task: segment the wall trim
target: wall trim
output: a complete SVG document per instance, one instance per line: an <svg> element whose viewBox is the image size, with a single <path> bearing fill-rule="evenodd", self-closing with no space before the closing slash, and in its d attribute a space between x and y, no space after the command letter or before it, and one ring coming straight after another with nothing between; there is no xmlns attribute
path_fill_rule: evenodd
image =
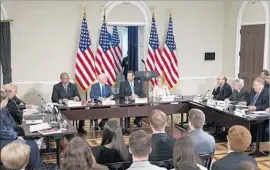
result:
<svg viewBox="0 0 270 170"><path fill-rule="evenodd" d="M248 22L240 24L243 26L244 25L253 25L266 24L266 22L264 21L260 21L256 22Z"/></svg>
<svg viewBox="0 0 270 170"><path fill-rule="evenodd" d="M247 4L251 3L251 1L243 1L238 13L237 23L236 38L236 52L235 57L236 55L235 75L235 79L236 77L237 79L240 68L240 59L239 54L241 42L241 38L240 31L242 24L243 13L245 9ZM265 33L264 52L264 56L263 65L263 69L267 69L269 68L268 63L269 42L269 10L267 5L265 1L257 1L255 2L259 3L263 6L265 15L265 23L264 21L265 27Z"/></svg>
<svg viewBox="0 0 270 170"><path fill-rule="evenodd" d="M59 81L15 81L17 82L13 82L13 83L18 85L31 84L51 84L51 85L59 83ZM215 79L219 76L211 76L207 77L183 77L179 79L181 80L196 80L211 79ZM232 80L235 78L231 77L227 77L228 80ZM74 82L72 79L70 82Z"/></svg>
<svg viewBox="0 0 270 170"><path fill-rule="evenodd" d="M145 26L146 24L147 23L139 22L107 22L107 25L110 26Z"/></svg>

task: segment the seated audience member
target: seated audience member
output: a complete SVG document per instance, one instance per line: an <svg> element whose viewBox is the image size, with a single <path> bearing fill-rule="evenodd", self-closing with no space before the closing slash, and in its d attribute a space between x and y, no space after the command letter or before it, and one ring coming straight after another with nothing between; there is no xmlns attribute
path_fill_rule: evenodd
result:
<svg viewBox="0 0 270 170"><path fill-rule="evenodd" d="M178 162L176 165L175 170L200 170L200 169L196 164L192 163L182 162Z"/></svg>
<svg viewBox="0 0 270 170"><path fill-rule="evenodd" d="M96 101L101 101L107 99L113 99L113 96L111 88L107 83L108 83L108 78L106 74L102 74L98 76L98 81L100 81L96 83L91 86L90 97L90 98L95 100ZM95 130L96 132L99 128L97 127L99 126L101 130L103 130L105 123L109 120L107 119L102 119L100 123L98 124L98 120L96 119L94 120L95 124Z"/></svg>
<svg viewBox="0 0 270 170"><path fill-rule="evenodd" d="M250 95L250 100L249 102L251 107L249 108L252 110L260 111L264 111L265 109L269 107L269 91L268 89L264 87L264 80L262 78L258 77L253 80L253 89L255 90L251 90Z"/></svg>
<svg viewBox="0 0 270 170"><path fill-rule="evenodd" d="M227 98L232 94L232 90L231 86L227 83L227 78L223 75L222 75L217 78L217 84L215 88L213 90L212 94L214 99L218 100L222 100L223 101Z"/></svg>
<svg viewBox="0 0 270 170"><path fill-rule="evenodd" d="M148 160L149 155L151 152L151 139L149 135L144 131L143 130L140 130L133 132L130 136L129 142L130 146L130 153L132 154L133 162L128 170L165 170L165 168L161 168L155 165L152 165Z"/></svg>
<svg viewBox="0 0 270 170"><path fill-rule="evenodd" d="M266 78L269 74L269 71L267 70L262 70L260 74L260 77L264 80L266 80Z"/></svg>
<svg viewBox="0 0 270 170"><path fill-rule="evenodd" d="M270 83L270 75L269 75L265 78L265 82L264 87L269 89Z"/></svg>
<svg viewBox="0 0 270 170"><path fill-rule="evenodd" d="M16 124L21 125L22 123L23 108L24 109L28 108L32 108L36 107L34 105L30 105L26 104L16 96L17 92L17 86L13 84L6 84L8 85L4 85L4 89L8 98L8 102L7 107L9 111L9 112L13 118L16 123Z"/></svg>
<svg viewBox="0 0 270 170"><path fill-rule="evenodd" d="M61 81L53 86L52 96L51 98L52 102L58 103L62 103L60 102L67 104L69 99L70 100L80 101L81 99L80 95L78 91L77 86L76 84L70 82L70 79L68 74L64 72L60 74L60 79ZM84 127L84 122L82 119L79 123L78 132L83 134L87 133L86 132L83 127Z"/></svg>
<svg viewBox="0 0 270 170"><path fill-rule="evenodd" d="M30 146L30 159L27 167L32 168L36 168L40 167L41 163L40 157L40 153L37 144L32 140L24 140L23 138L19 137L18 138L18 134L15 130L14 127L16 127L16 124L14 120L10 114L6 106L8 102L7 100L8 100L4 91L1 91L1 95L0 100L1 104L0 115L0 150L10 143L14 142L15 141L19 141L24 143L29 146Z"/></svg>
<svg viewBox="0 0 270 170"><path fill-rule="evenodd" d="M150 126L153 133L152 137L151 138L152 147L152 151L149 156L149 161L154 161L167 160L172 159L173 149L175 140L169 135L165 132L165 130L167 123L167 117L165 113L160 110L154 110L150 113L149 118Z"/></svg>
<svg viewBox="0 0 270 170"><path fill-rule="evenodd" d="M213 163L212 168L212 170L222 170L235 169L239 163L246 161L249 161L253 163L257 166L257 163L255 159L251 157L244 153L244 152L249 146L251 142L251 135L249 131L249 130L242 126L237 125L230 127L227 138L228 142L228 144L227 142L229 152L226 156L220 159Z"/></svg>
<svg viewBox="0 0 270 170"><path fill-rule="evenodd" d="M229 96L229 100L235 102L237 104L239 103L248 104L249 100L249 92L245 89L244 88L244 80L242 79L236 79L233 83L233 89L234 89L230 97Z"/></svg>
<svg viewBox="0 0 270 170"><path fill-rule="evenodd" d="M258 166L257 168L254 164L255 163L249 162L245 161L247 162L242 162L238 164L235 170L258 170Z"/></svg>
<svg viewBox="0 0 270 170"><path fill-rule="evenodd" d="M170 93L168 87L164 84L164 80L163 77L160 76L156 78L157 82L157 84L153 89L153 98L159 98L170 95Z"/></svg>
<svg viewBox="0 0 270 170"><path fill-rule="evenodd" d="M129 161L131 157L126 146L125 146L121 127L120 126L116 120L111 120L106 123L104 127L102 139L101 146L91 148L96 159L97 163L102 164L114 163L119 162Z"/></svg>
<svg viewBox="0 0 270 170"><path fill-rule="evenodd" d="M135 73L132 71L128 71L127 76L127 80L123 82L120 83L119 92L119 97L121 102L125 100L126 98L126 97L130 100L135 100L136 98L140 98L144 97L143 86L141 82L137 81L134 80L135 76ZM141 127L140 121L141 123L141 117L136 117L133 122L137 127ZM129 126L130 122L130 118L125 118L125 128L126 130Z"/></svg>
<svg viewBox="0 0 270 170"><path fill-rule="evenodd" d="M64 152L63 156L62 165L61 169L64 170L108 170L108 168L104 166L97 164L95 159L91 151L91 148L89 144L83 139L79 137L74 137L69 143L67 148Z"/></svg>
<svg viewBox="0 0 270 170"><path fill-rule="evenodd" d="M14 142L10 143L4 147L1 151L1 160L5 168L17 170L24 170L26 167L29 161L30 153L30 147L27 145L21 142L17 141L18 142Z"/></svg>
<svg viewBox="0 0 270 170"><path fill-rule="evenodd" d="M188 134L188 135L195 145L195 150L197 155L209 155L214 153L215 149L215 141L214 137L203 131L203 129L202 129L205 123L205 116L203 112L201 110L197 109L191 109L189 112L189 125L190 131Z"/></svg>
<svg viewBox="0 0 270 170"><path fill-rule="evenodd" d="M177 167L178 164L185 163L195 164L202 170L207 170L206 168L199 164L199 159L197 155L196 156L195 146L193 142L192 141L189 136L185 136L181 138L176 140L174 147L173 154L173 161L174 167Z"/></svg>

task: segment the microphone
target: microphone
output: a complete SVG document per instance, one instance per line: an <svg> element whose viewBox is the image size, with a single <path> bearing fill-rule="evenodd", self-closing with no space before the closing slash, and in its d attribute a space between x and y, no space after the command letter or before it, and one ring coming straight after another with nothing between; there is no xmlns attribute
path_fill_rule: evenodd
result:
<svg viewBox="0 0 270 170"><path fill-rule="evenodd" d="M145 59L141 59L141 62L145 65L146 65L145 61L143 60Z"/></svg>
<svg viewBox="0 0 270 170"><path fill-rule="evenodd" d="M207 89L206 93L204 94L203 98L204 100L207 94L210 90L211 89Z"/></svg>
<svg viewBox="0 0 270 170"><path fill-rule="evenodd" d="M37 94L46 105L47 103L43 97L39 94Z"/></svg>

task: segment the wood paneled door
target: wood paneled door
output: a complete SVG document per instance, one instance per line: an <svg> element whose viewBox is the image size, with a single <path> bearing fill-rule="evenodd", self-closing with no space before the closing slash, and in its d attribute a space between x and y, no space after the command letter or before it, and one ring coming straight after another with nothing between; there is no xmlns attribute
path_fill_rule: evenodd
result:
<svg viewBox="0 0 270 170"><path fill-rule="evenodd" d="M240 60L239 77L245 80L245 86L250 89L252 85L252 81L257 75L258 77L260 73L263 68L264 51L265 31L265 26L264 24L261 24L257 25L246 25L242 26L240 33L241 35L241 46L239 54Z"/></svg>

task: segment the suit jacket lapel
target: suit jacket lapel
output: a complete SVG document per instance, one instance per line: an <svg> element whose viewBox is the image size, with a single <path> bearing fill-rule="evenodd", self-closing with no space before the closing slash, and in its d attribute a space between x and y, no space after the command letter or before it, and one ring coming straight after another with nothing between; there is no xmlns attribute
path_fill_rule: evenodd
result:
<svg viewBox="0 0 270 170"><path fill-rule="evenodd" d="M131 86L130 85L129 81L127 81L128 91L128 93L132 94ZM135 85L134 83L134 87L135 89Z"/></svg>

